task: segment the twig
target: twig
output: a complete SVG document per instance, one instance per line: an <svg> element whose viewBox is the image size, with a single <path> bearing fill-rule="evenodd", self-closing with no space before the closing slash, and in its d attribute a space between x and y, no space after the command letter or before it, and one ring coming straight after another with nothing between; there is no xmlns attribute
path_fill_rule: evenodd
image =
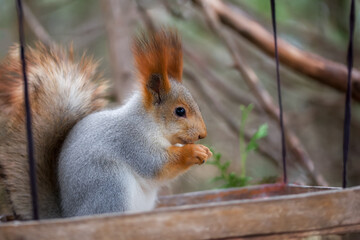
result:
<svg viewBox="0 0 360 240"><path fill-rule="evenodd" d="M40 23L33 13L32 12L28 5L27 6L26 2L23 2L23 10L25 19L27 23L38 39L47 46L51 46L53 44L53 40L52 39L48 33Z"/></svg>
<svg viewBox="0 0 360 240"><path fill-rule="evenodd" d="M198 79L197 75L193 74L189 69L185 67L184 70L184 75L191 83L191 84L208 104L210 107L211 105L214 111L224 120L227 125L231 130L233 132L237 134L240 128L238 123L234 119L231 115L231 113L224 108L222 103L218 99L211 96L208 91L205 90L205 85L202 81ZM263 155L274 162L278 167L280 163L276 160L279 158L262 146L264 145L259 145L258 151ZM251 139L252 135L245 132L245 138L248 142Z"/></svg>
<svg viewBox="0 0 360 240"><path fill-rule="evenodd" d="M156 28L153 22L148 14L147 15L146 8L138 1L140 0L136 0L137 8L138 12L140 13L140 17L141 17L143 22L145 23L146 27L149 31L153 32L157 29Z"/></svg>
<svg viewBox="0 0 360 240"><path fill-rule="evenodd" d="M248 105L253 102L247 98L246 98L231 86L221 79L216 77L212 72L201 60L198 56L197 56L184 45L183 48L184 55L190 59L194 63L198 66L198 68L203 74L206 78L208 83L214 86L213 87L226 94L227 97L232 101L244 104L244 105ZM138 9L141 17L146 26L150 31L154 31L156 28L151 18L147 13L145 8L140 4L142 3L137 3ZM165 0L163 2L166 6L167 9L172 15L175 14L173 11L170 11L171 7L169 3ZM256 106L258 104L255 104L256 110L260 106ZM176 18L179 15L175 15Z"/></svg>
<svg viewBox="0 0 360 240"><path fill-rule="evenodd" d="M184 69L184 75L190 82L191 80L192 85L206 102L210 105L214 107L215 112L221 117L233 133L237 134L239 131L239 127L237 122L233 118L229 112L224 109L222 103L217 99L209 95L208 91L205 91L206 87L204 83L198 79L197 75L193 74L186 66ZM192 62L193 62L197 65L199 70L206 76L208 81L212 84L214 88L218 90L220 89L222 90L235 101L240 103L247 104L252 103L247 99L243 98L230 87L216 77L201 61L198 57L193 54L183 45L183 50L186 56L190 58ZM142 6L138 7L140 16L147 27L152 31L156 29L156 27L153 21L146 11ZM278 158L275 154L265 147L261 145L258 150L263 155L272 161L278 166L279 166ZM245 137L248 141L252 137L250 133L245 133Z"/></svg>
<svg viewBox="0 0 360 240"><path fill-rule="evenodd" d="M345 65L326 59L318 55L301 50L281 39L278 39L279 58L283 64L322 83L340 91L345 92L346 90L347 69ZM259 24L235 11L225 4L218 0L210 0L208 3L222 23L230 28L273 57L274 55L274 46L272 34ZM352 97L360 102L360 71L353 68L352 82L353 93ZM191 0L197 4L201 4L202 0Z"/></svg>
<svg viewBox="0 0 360 240"><path fill-rule="evenodd" d="M134 86L134 81L132 81L133 76L132 65L133 60L132 59L131 48L128 47L131 46L132 29L136 19L136 3L132 1L102 0L103 12L108 38L108 47L113 78L114 80L114 93L118 102L120 102L129 95Z"/></svg>
<svg viewBox="0 0 360 240"><path fill-rule="evenodd" d="M88 20L72 29L72 30L69 34L69 35L74 36L81 36L83 37L93 32L100 32L103 34L105 31L103 23L102 24L101 19L97 18L92 18Z"/></svg>
<svg viewBox="0 0 360 240"><path fill-rule="evenodd" d="M26 22L29 26L32 32L33 32L40 42L49 47L54 46L55 42L54 40L40 22L35 16L29 6L23 1L23 7L24 15ZM94 41L100 36L103 35L103 30L99 26L99 24L96 24L93 20L81 26L73 32L72 36L76 33L76 35L80 36L84 39L82 41L78 41L74 43L74 48L81 48L88 45ZM84 38L84 34L87 34L86 38ZM100 31L93 31L98 30Z"/></svg>
<svg viewBox="0 0 360 240"><path fill-rule="evenodd" d="M270 95L262 86L256 74L250 67L245 64L238 53L237 49L233 42L227 34L228 33L221 29L218 17L213 7L218 1L216 0L200 0L202 8L207 18L208 22L215 34L221 38L229 50L234 62L235 67L240 73L247 84L253 93L265 110L271 117L277 121L279 121L279 112L278 108L274 105L273 101ZM286 142L290 149L294 154L299 161L304 165L318 185L328 185L324 178L320 174L316 172L313 162L301 144L298 138L287 128L285 128Z"/></svg>
<svg viewBox="0 0 360 240"><path fill-rule="evenodd" d="M183 46L183 51L185 56L189 58L192 63L195 63L199 71L201 71L206 78L207 82L211 84L214 88L225 94L229 100L246 105L248 105L253 102L248 98L244 97L243 94L239 94L239 90L235 89L226 82L216 76L201 60L198 56L197 56L185 46ZM260 105L256 104L255 105L256 109L258 109Z"/></svg>
<svg viewBox="0 0 360 240"><path fill-rule="evenodd" d="M181 20L185 19L185 18L182 13L183 12L179 11L172 6L170 2L172 2L167 0L162 0L162 2L165 7L167 11L171 13L171 15L178 19L183 19Z"/></svg>

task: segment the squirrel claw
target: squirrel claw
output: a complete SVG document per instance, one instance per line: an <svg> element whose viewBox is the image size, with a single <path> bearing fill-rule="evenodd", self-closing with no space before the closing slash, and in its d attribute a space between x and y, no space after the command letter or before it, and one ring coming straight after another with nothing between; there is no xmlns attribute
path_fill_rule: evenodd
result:
<svg viewBox="0 0 360 240"><path fill-rule="evenodd" d="M201 165L205 163L211 156L211 154L210 150L206 147L202 145L198 144L194 144L193 146L195 151L194 152L194 156L197 161L196 160L195 164Z"/></svg>

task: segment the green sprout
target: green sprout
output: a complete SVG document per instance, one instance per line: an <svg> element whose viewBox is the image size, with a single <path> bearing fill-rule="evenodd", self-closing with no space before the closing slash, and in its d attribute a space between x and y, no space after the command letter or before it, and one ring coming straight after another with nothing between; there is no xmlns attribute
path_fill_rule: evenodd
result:
<svg viewBox="0 0 360 240"><path fill-rule="evenodd" d="M210 148L213 154L213 161L208 161L207 163L216 166L221 174L211 179L212 182L216 182L221 181L224 183L220 188L242 187L248 185L251 179L246 173L246 166L248 155L249 153L258 149L258 141L263 138L267 136L268 132L268 124L262 124L256 131L252 136L246 144L245 137L245 133L246 123L249 116L253 108L253 104L249 104L246 108L244 105L240 106L241 114L242 114L241 119L239 135L239 144L240 152L241 170L239 175L234 172L229 172L228 170L231 162L229 161L222 163L221 158L222 157L220 153L215 153L214 149Z"/></svg>

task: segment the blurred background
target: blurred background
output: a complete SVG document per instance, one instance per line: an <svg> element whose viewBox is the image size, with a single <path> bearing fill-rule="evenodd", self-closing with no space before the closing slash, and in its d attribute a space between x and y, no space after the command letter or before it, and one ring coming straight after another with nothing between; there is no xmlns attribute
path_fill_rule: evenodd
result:
<svg viewBox="0 0 360 240"><path fill-rule="evenodd" d="M182 39L184 48L184 82L198 102L208 128L208 137L201 142L212 148L221 164L209 164L194 167L187 173L168 187L167 194L217 188L223 185L225 180L212 181L213 177L219 176L227 161L230 165L226 169L226 176L243 174L247 178L246 185L281 181L282 174L280 133L276 113L278 107L275 63L271 48L266 42L272 43L271 14L269 0L225 0L221 1L183 0L140 0L136 1L96 0L34 0L24 1L26 41L32 47L38 40L47 45L55 43L67 46L72 44L79 57L85 52L100 60L100 69L112 83L111 95L112 105L120 105L131 93L136 86L135 71L131 54L131 39L141 30L169 26L177 29ZM341 186L342 172L342 152L344 103L345 95L341 86L347 78L337 72L345 68L348 37L349 0L276 0L278 36L286 42L280 50L285 56L296 56L298 50L305 56L298 62L284 56L280 65L284 114L286 122L288 175L290 183L317 185ZM0 0L0 58L4 58L9 47L18 41L18 30L14 1ZM349 155L349 186L360 185L360 165L358 161L360 154L360 115L359 98L354 95L352 106L351 141ZM244 161L244 147L240 147L239 138L245 146L263 123L268 126L267 135L257 141L254 151L249 152ZM313 62L318 66L322 66L330 75L315 77L308 73ZM241 124L244 113L240 106L250 105L255 106L248 116L246 124ZM355 44L354 54L355 58L354 68L359 69L360 48ZM327 81L333 77L340 85L333 86ZM360 41L360 31L355 31L355 43ZM360 26L359 16L356 20L356 26ZM334 62L338 63L339 69L333 66ZM241 130L241 126L244 130L244 138Z"/></svg>

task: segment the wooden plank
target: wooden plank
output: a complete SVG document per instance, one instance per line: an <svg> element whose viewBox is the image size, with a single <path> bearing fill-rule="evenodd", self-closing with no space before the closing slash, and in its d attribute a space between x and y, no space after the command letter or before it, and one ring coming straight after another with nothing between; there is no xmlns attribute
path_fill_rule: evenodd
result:
<svg viewBox="0 0 360 240"><path fill-rule="evenodd" d="M347 234L349 238L345 238L348 239L360 239L360 225L349 225L351 226L334 227L327 229L323 229L311 231L298 232L294 233L286 233L278 234L262 235L245 237L235 238L230 238L233 240L297 240L306 238L311 237L319 236L323 237L328 236L326 237L337 235L342 235ZM327 238L325 239L329 239L331 238Z"/></svg>
<svg viewBox="0 0 360 240"><path fill-rule="evenodd" d="M230 238L233 240L284 240L301 239L313 236L323 236L336 235L351 234L351 238L345 238L348 239L360 239L360 224L354 224L356 225L351 225L336 227L338 226L324 229L319 229L315 230L287 233L276 234L262 235L252 236L236 238Z"/></svg>
<svg viewBox="0 0 360 240"><path fill-rule="evenodd" d="M333 190L283 196L271 197L263 199L249 200L233 200L225 202L208 203L201 205L192 205L163 208L145 213L104 215L34 222L34 221L22 223L16 222L0 225L0 239L54 239L140 239L202 239L250 236L302 232L360 224L360 186L343 190Z"/></svg>
<svg viewBox="0 0 360 240"><path fill-rule="evenodd" d="M310 186L303 186L291 184L287 185L281 184L265 184L263 185L259 185L247 187L226 189L213 190L180 194L175 195L163 196L159 198L157 206L158 208L165 207L186 205L195 204L200 204L212 202L220 202L233 200L266 198L267 197L287 195L313 192L329 190L336 190L341 188L330 187Z"/></svg>

